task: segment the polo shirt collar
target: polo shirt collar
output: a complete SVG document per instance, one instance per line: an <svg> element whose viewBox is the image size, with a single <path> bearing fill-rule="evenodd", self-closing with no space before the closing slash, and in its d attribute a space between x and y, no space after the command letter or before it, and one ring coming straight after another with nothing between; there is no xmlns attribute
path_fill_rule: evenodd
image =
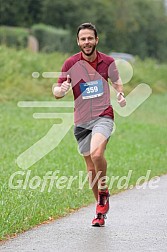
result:
<svg viewBox="0 0 167 252"><path fill-rule="evenodd" d="M97 64L101 63L103 60L100 53L97 51L98 60ZM78 59L78 61L82 60L82 52L80 52L78 56L79 56Z"/></svg>

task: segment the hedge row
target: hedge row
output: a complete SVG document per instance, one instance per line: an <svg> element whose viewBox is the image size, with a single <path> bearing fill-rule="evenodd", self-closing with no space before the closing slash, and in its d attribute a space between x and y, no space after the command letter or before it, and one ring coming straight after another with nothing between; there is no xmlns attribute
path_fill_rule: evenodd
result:
<svg viewBox="0 0 167 252"><path fill-rule="evenodd" d="M29 33L28 29L17 27L18 28L13 27L1 26L0 29L0 43L10 47L23 48L27 46L27 44Z"/></svg>
<svg viewBox="0 0 167 252"><path fill-rule="evenodd" d="M26 48L28 44L28 39L29 35L33 35L38 40L39 46L39 51L46 52L51 52L55 51L66 52L71 50L71 44L70 40L71 40L70 32L67 30L62 29L58 29L52 26L48 26L43 24L37 24L33 26L32 25L31 29L27 29L18 27L13 27L1 26L0 29L0 44L5 44L6 46L20 48Z"/></svg>
<svg viewBox="0 0 167 252"><path fill-rule="evenodd" d="M49 52L58 51L65 52L69 51L70 41L70 32L67 30L62 29L58 29L52 26L41 24L37 24L31 27L31 34L36 37L39 42L39 50L45 52Z"/></svg>

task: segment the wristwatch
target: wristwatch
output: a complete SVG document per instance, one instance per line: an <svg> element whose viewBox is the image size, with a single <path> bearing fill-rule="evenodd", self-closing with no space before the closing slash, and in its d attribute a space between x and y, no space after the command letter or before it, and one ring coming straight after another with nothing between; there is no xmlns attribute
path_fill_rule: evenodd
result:
<svg viewBox="0 0 167 252"><path fill-rule="evenodd" d="M122 95L124 98L124 93L122 92L118 92L117 95L117 99L119 95Z"/></svg>

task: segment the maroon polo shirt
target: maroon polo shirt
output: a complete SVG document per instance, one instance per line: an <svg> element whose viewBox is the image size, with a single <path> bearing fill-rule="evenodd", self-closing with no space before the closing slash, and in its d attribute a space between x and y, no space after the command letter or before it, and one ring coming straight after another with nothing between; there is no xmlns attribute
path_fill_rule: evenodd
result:
<svg viewBox="0 0 167 252"><path fill-rule="evenodd" d="M118 71L116 67L115 62L113 58L107 55L97 51L97 57L94 62L89 62L83 59L81 51L78 53L68 58L64 63L62 67L62 71L61 75L58 80L58 87L65 81L68 74L70 75L74 100L74 121L75 125L81 124L92 120L100 116L106 116L110 117L114 120L114 114L113 109L110 102L110 91L108 81L108 77L113 82L117 81L119 77ZM91 86L90 92L90 97L87 93L86 99L83 90L80 85L89 87ZM96 92L99 88L101 92L100 92L99 96L95 97ZM96 83L100 83L100 86L96 87Z"/></svg>

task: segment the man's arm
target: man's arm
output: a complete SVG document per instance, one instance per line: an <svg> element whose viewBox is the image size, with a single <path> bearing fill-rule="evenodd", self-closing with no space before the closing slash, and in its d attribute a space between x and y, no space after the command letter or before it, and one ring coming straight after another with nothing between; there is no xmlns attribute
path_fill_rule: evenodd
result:
<svg viewBox="0 0 167 252"><path fill-rule="evenodd" d="M124 107L126 105L126 101L124 97L123 88L122 80L121 79L119 75L119 73L117 67L115 63L115 60L113 60L110 65L108 69L108 76L110 79L112 83L112 85L117 94L117 96L118 102L121 107Z"/></svg>
<svg viewBox="0 0 167 252"><path fill-rule="evenodd" d="M126 102L123 91L123 86L120 76L119 79L116 81L112 83L114 89L116 90L117 94L118 103L119 103L121 107L124 107L126 104Z"/></svg>

